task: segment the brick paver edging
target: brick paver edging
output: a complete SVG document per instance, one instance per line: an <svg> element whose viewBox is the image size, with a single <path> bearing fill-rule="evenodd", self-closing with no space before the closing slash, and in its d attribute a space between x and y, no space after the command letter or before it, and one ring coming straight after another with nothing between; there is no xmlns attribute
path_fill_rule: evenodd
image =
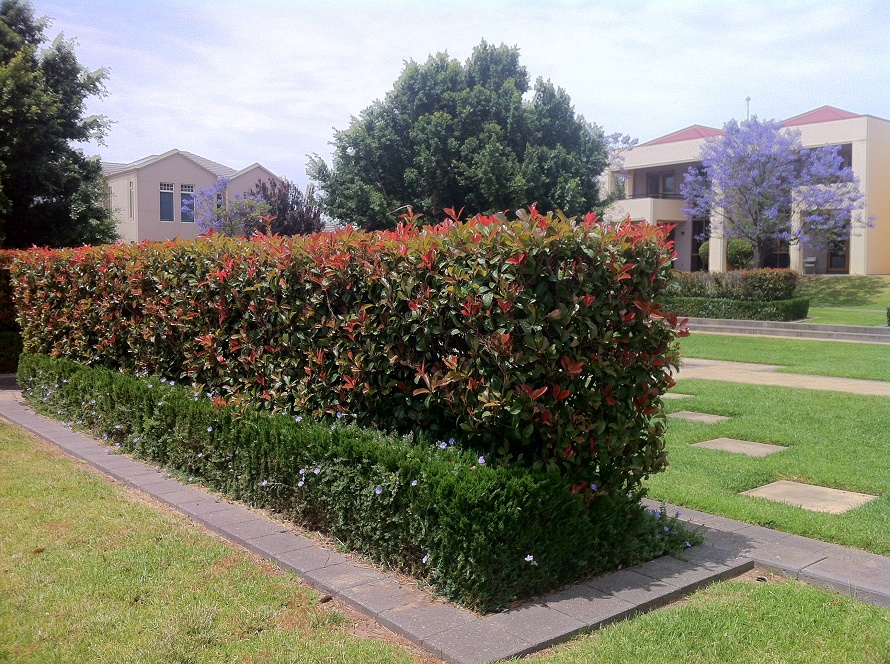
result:
<svg viewBox="0 0 890 664"><path fill-rule="evenodd" d="M38 414L19 403L19 392L0 391L0 416L28 430L101 471L177 509L224 538L297 573L307 584L348 604L447 661L463 663L489 662L533 652L607 624L661 606L715 581L737 576L759 562L817 585L849 592L870 601L890 607L890 560L799 537L686 510L682 518L705 528L706 545L690 549L687 562L667 556L630 569L609 574L537 599L505 612L481 616L402 584L394 578L323 547L270 518L160 474L155 467L114 453L97 441Z"/></svg>

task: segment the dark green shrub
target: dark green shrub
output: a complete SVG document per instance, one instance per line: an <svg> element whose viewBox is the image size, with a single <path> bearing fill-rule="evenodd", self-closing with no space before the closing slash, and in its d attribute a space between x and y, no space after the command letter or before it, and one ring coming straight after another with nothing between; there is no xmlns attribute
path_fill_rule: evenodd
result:
<svg viewBox="0 0 890 664"><path fill-rule="evenodd" d="M18 359L22 349L22 342L20 334L15 331L0 331L0 373L15 373L18 363Z"/></svg>
<svg viewBox="0 0 890 664"><path fill-rule="evenodd" d="M726 248L728 265L733 269L740 270L748 268L753 260L754 252L754 246L747 240L739 238L735 238L728 241Z"/></svg>
<svg viewBox="0 0 890 664"><path fill-rule="evenodd" d="M706 271L708 270L709 262L709 258L710 244L709 240L705 240L700 246L698 252L702 265L703 270Z"/></svg>
<svg viewBox="0 0 890 664"><path fill-rule="evenodd" d="M667 294L671 297L702 297L765 302L767 301L792 299L795 294L799 276L795 271L784 269L758 269L719 273L674 271Z"/></svg>
<svg viewBox="0 0 890 664"><path fill-rule="evenodd" d="M735 300L716 298L674 297L665 299L665 310L679 316L695 318L778 321L792 321L806 319L808 311L809 298L799 298L761 302L745 300Z"/></svg>
<svg viewBox="0 0 890 664"><path fill-rule="evenodd" d="M352 549L385 565L427 580L442 594L482 611L502 608L517 598L532 596L597 573L683 549L687 542L699 543L702 539L665 515L650 515L640 506L640 495L603 491L573 491L570 481L558 474L511 465L497 465L447 443L427 443L342 423L350 416L323 423L248 409L216 406L211 400L156 376L139 377L102 368L88 368L67 360L23 355L18 380L34 409L89 429L120 449L160 464L166 472L201 483L248 504L275 510L310 528L322 530Z"/></svg>
<svg viewBox="0 0 890 664"><path fill-rule="evenodd" d="M12 373L16 371L19 356L22 349L22 341L16 319L16 312L13 301L13 295L10 277L10 267L15 256L18 252L0 250L0 373Z"/></svg>

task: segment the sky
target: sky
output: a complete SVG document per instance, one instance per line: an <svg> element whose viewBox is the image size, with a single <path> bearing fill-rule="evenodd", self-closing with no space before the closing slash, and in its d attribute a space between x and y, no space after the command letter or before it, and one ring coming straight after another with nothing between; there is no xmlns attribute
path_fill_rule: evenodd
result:
<svg viewBox="0 0 890 664"><path fill-rule="evenodd" d="M517 47L532 81L540 76L567 90L577 113L611 133L620 132L644 142L697 123L720 128L726 121L751 116L781 120L824 105L890 119L890 4L883 0L742 0L726 1L442 0L345 1L259 0L236 2L217 0L31 0L36 15L48 17L47 37L73 39L79 63L92 70L107 68L106 96L89 101L87 113L105 115L112 123L103 144L85 144L84 151L112 162L129 162L178 147L237 169L257 162L305 187L307 155L317 154L330 162L330 141L370 104L384 98L408 61L424 62L433 53L444 52L463 63L481 41Z"/></svg>

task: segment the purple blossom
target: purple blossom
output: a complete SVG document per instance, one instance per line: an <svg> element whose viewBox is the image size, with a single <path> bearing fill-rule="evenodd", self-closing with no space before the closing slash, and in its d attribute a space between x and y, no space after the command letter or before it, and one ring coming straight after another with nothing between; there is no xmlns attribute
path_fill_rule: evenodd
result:
<svg viewBox="0 0 890 664"><path fill-rule="evenodd" d="M313 470L313 473L317 475L321 472L321 469L317 467Z"/></svg>
<svg viewBox="0 0 890 664"><path fill-rule="evenodd" d="M375 494L379 495L381 494L383 490L381 486L380 487L379 485L375 487Z"/></svg>
<svg viewBox="0 0 890 664"><path fill-rule="evenodd" d="M439 443L439 448L442 449L446 449L447 446L445 442L443 441Z"/></svg>
<svg viewBox="0 0 890 664"><path fill-rule="evenodd" d="M523 559L527 562L533 562L534 558L533 555L529 554Z"/></svg>
<svg viewBox="0 0 890 664"><path fill-rule="evenodd" d="M771 120L761 121L755 117L741 122L731 121L724 126L724 134L706 140L701 153L702 169L692 169L686 174L680 190L686 202L683 211L687 219L710 217L710 233L721 229L727 238L744 238L754 246L756 266L761 267L776 241L806 244L817 251L847 239L852 229L868 227L872 222L861 217L864 200L859 184L850 167L845 167L837 145L805 150L801 144L799 130L785 128L778 122ZM792 218L797 212L801 223L793 227Z"/></svg>
<svg viewBox="0 0 890 664"><path fill-rule="evenodd" d="M296 416L295 419L296 422L298 423L302 421L303 420L302 416Z"/></svg>
<svg viewBox="0 0 890 664"><path fill-rule="evenodd" d="M423 564L427 564L427 563L429 560L429 556L428 554L423 557L422 562Z"/></svg>
<svg viewBox="0 0 890 664"><path fill-rule="evenodd" d="M417 481L416 479L411 482L411 486L413 487L418 485L418 479Z"/></svg>
<svg viewBox="0 0 890 664"><path fill-rule="evenodd" d="M268 486L269 483L267 479L266 481L265 479L261 482L261 486L264 487Z"/></svg>
<svg viewBox="0 0 890 664"><path fill-rule="evenodd" d="M478 459L478 464L481 465L485 465L486 461L484 456L479 456Z"/></svg>
<svg viewBox="0 0 890 664"><path fill-rule="evenodd" d="M692 546L690 542L689 541L685 541L685 543L684 543L686 548L690 548Z"/></svg>
<svg viewBox="0 0 890 664"><path fill-rule="evenodd" d="M591 483L590 487L592 492L596 492L598 489L597 485L595 483Z"/></svg>
<svg viewBox="0 0 890 664"><path fill-rule="evenodd" d="M304 480L301 479L297 484L298 487L300 487L304 486L305 483Z"/></svg>

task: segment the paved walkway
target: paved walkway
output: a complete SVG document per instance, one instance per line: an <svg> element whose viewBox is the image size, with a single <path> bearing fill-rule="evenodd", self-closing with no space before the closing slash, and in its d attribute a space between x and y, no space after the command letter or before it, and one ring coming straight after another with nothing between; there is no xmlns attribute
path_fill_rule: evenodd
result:
<svg viewBox="0 0 890 664"><path fill-rule="evenodd" d="M845 392L865 395L890 396L890 382L833 377L787 373L776 373L781 366L694 358L683 358L676 376L677 380L690 379L700 379L819 390Z"/></svg>
<svg viewBox="0 0 890 664"><path fill-rule="evenodd" d="M682 520L703 526L706 544L689 550L687 562L666 556L634 568L618 571L531 601L509 611L481 616L446 602L432 599L429 594L301 536L298 529L160 474L155 467L115 453L97 440L36 414L21 403L21 392L8 389L0 391L0 418L19 425L106 474L173 507L228 540L297 573L304 582L347 603L446 661L473 664L527 654L566 640L575 635L676 600L699 587L741 574L759 563L785 575L890 608L890 559L872 554L690 510L670 507L671 512L681 511Z"/></svg>

